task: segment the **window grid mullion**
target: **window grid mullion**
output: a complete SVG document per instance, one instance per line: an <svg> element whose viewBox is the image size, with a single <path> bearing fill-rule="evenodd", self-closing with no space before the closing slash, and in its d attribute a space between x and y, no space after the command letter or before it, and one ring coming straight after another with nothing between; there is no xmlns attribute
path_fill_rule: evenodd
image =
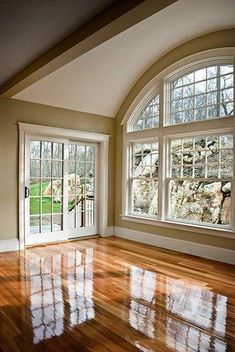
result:
<svg viewBox="0 0 235 352"><path fill-rule="evenodd" d="M217 89L218 87L217 92L217 116L220 116L220 67L218 64L217 69L218 74L216 78L217 82Z"/></svg>
<svg viewBox="0 0 235 352"><path fill-rule="evenodd" d="M164 174L165 170L164 169L163 154L164 152L163 137L161 132L165 123L165 121L164 121L166 117L164 113L164 112L169 115L167 110L166 109L166 105L164 105L165 101L164 92L164 80L162 79L159 84L159 130L160 132L158 136L158 191L157 189L158 195L158 211L157 218L161 220L163 219L164 215L164 193L165 195L164 188ZM162 188L162 189L161 193L160 191L160 184Z"/></svg>
<svg viewBox="0 0 235 352"><path fill-rule="evenodd" d="M203 150L205 154L201 163L196 158L197 150L195 137L200 137L200 131L197 136L192 127L192 135L188 138L192 138L192 150L188 149L188 146L183 145L185 136L180 137L180 133L176 133L181 141L180 150L176 151L180 154L180 164L172 165L171 160L172 159L170 147L171 140L174 139L174 132L169 136L164 132L165 126L171 125L176 127L177 123L173 123L173 114L171 106L173 100L172 95L173 88L172 82L168 82L164 88L164 82L162 79L159 84L159 126L157 131L158 137L158 178L152 177L153 165L150 161L150 177L143 177L143 170L147 165L142 164L141 169L141 177L134 177L134 164L133 147L134 143L142 144L141 157L142 161L145 156L143 147L144 143L150 143L148 137L140 142L133 140L131 147L131 157L129 154L129 169L131 173L129 171L129 188L133 190L133 180L140 180L151 181L158 180L158 213L157 218L164 221L168 219L167 209L169 194L170 196L169 186L170 180L176 180L202 182L233 182L233 177L223 178L226 174L225 167L221 168L221 166L228 165L228 160L232 157L227 157L226 153L222 156L221 150L228 151L233 149L226 147L222 147L221 142L220 135L232 134L223 128L216 130L219 132L213 132L213 126L206 134L206 130L201 133L207 144ZM210 120L208 109L213 106L217 106L217 118L222 120L222 116L220 113L220 99L221 91L227 89L234 89L234 85L231 87L221 86L221 75L227 77L233 73L220 73L220 65L213 64L217 69L217 75L209 78L207 66L201 67L202 69L206 68L206 78L202 80L201 72L198 74L201 79L195 82L195 71L193 72L192 97L192 107L189 108L193 110L194 117L194 121L200 125L200 120L196 121L196 109L206 109L206 115L205 119ZM213 156L207 146L208 142L208 137L214 135L218 136L219 140L218 153L218 158ZM196 96L205 95L207 102L203 105L199 105L196 101ZM172 166L176 167L180 165L180 177L172 177ZM204 81L206 85L206 91L198 93L201 88L197 86L197 95L195 85ZM217 82L216 90L208 91L215 86L209 86L210 79L215 79ZM217 103L209 101L209 95L214 92L217 96ZM218 169L218 178L212 178L214 164ZM200 170L200 167L205 169L204 172L205 177L194 177L197 175L203 175ZM225 104L235 101L229 96ZM182 91L182 97L174 99L183 102L184 97ZM131 202L133 210L133 193L131 190ZM181 112L188 111L183 104ZM230 223L232 223L234 229L235 221L234 216ZM186 87L191 84L182 84L180 88ZM152 140L156 134L156 128L151 138ZM232 185L233 198L234 196L234 185ZM210 223L205 222L203 225L208 226ZM145 115L141 120L147 120ZM151 133L145 135L151 137ZM170 121L165 121L167 117ZM234 174L235 172L235 167L233 166ZM186 176L192 174L192 177ZM148 188L146 192L150 192ZM186 153L189 152L189 157ZM190 162L191 157L192 163Z"/></svg>

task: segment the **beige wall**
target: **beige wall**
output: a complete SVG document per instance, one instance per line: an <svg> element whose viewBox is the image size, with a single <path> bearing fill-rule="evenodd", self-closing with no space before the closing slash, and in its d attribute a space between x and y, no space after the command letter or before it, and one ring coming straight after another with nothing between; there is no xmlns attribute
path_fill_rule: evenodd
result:
<svg viewBox="0 0 235 352"><path fill-rule="evenodd" d="M14 239L18 238L18 129L17 122L21 122L56 127L73 129L107 134L111 135L109 155L109 205L108 224L113 226L113 198L114 164L113 166L114 154L115 120L107 117L99 116L63 109L56 108L38 104L29 103L13 99L5 98L0 98L0 191L0 240Z"/></svg>
<svg viewBox="0 0 235 352"><path fill-rule="evenodd" d="M235 249L235 239L223 238L210 235L201 234L199 235L192 232L182 231L141 224L122 220L120 215L122 211L122 202L121 198L122 192L122 132L123 134L121 123L128 108L140 91L159 73L164 69L181 59L192 54L205 50L223 47L230 47L235 46L235 28L233 29L225 30L208 34L194 39L177 47L162 57L151 66L134 85L123 102L116 117L116 162L115 185L115 218L114 222L116 226L130 229L164 236L179 239L216 246L231 249Z"/></svg>
<svg viewBox="0 0 235 352"><path fill-rule="evenodd" d="M11 239L18 238L18 131L17 122L21 122L30 123L102 133L111 135L109 159L109 225L113 225L113 215L115 216L114 221L115 226L124 227L131 229L194 242L203 243L226 248L235 248L235 240L206 235L198 235L194 233L185 231L180 231L120 220L122 187L121 183L122 169L122 128L120 124L127 110L131 103L137 95L150 80L165 68L182 58L189 55L203 50L221 47L226 47L235 46L235 29L230 29L205 35L195 39L176 48L164 56L151 66L136 83L129 93L121 106L117 115L116 120L106 117L88 114L36 104L5 98L0 98L0 204L0 240ZM115 157L114 155L114 143L116 147ZM114 156L116 161L114 166ZM115 214L112 213L115 208Z"/></svg>

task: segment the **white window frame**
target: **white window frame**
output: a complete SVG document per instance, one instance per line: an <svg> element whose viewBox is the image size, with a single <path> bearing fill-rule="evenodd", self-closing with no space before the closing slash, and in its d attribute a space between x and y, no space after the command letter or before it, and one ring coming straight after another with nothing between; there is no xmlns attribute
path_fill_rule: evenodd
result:
<svg viewBox="0 0 235 352"><path fill-rule="evenodd" d="M159 145L159 143L157 138L151 138L149 139L139 139L131 140L130 139L128 148L129 150L129 158L128 177L128 188L131 188L130 182L131 183L133 184L133 179L139 179L137 178L132 176L132 167L133 169L132 162L133 159L132 150L133 143L146 143L144 144L153 143L158 143L158 147ZM128 214L130 214L132 216L137 216L141 218L145 218L146 216L141 214L137 214L132 211L132 207L133 197L131 193L132 192L128 192ZM148 177L150 178L147 179L152 180L157 180L159 183L159 177L155 178ZM151 219L155 220L155 216L153 215L149 215L148 218ZM159 214L159 203L158 205L158 214ZM157 214L157 220L159 217L159 215L158 216ZM159 187L158 189L158 194L159 192ZM159 155L159 151L158 149L158 153Z"/></svg>
<svg viewBox="0 0 235 352"><path fill-rule="evenodd" d="M48 139L48 137L60 139L67 139L98 143L99 145L99 160L100 164L98 182L99 196L97 200L97 203L99 211L97 215L98 217L98 232L100 236L105 237L108 233L108 161L109 135L76 130L59 128L23 123L18 123L19 127L19 239L20 249L24 250L26 246L25 235L26 228L25 219L25 168L26 150L27 152L26 144L29 137L38 136L42 136ZM64 231L67 235L66 239L68 239L68 230L66 227Z"/></svg>
<svg viewBox="0 0 235 352"><path fill-rule="evenodd" d="M157 84L156 86L152 87L152 88L140 102L131 116L131 117L128 121L127 130L130 131L134 132L134 125L136 121L136 119L138 120L140 110L141 112L145 110L150 102L158 95L159 95L159 85ZM158 122L159 124L160 122L160 117ZM152 129L150 128L145 128L148 129Z"/></svg>
<svg viewBox="0 0 235 352"><path fill-rule="evenodd" d="M181 180L185 178L172 178L169 174L170 172L170 166L168 165L170 157L169 158L170 150L170 143L171 139L176 138L187 138L189 134L179 134L171 136L165 136L165 144L167 149L166 156L167 160L166 161L165 175L166 189L165 199L169 197L168 184L171 179L177 180ZM223 130L200 131L200 133L194 132L190 132L190 137L206 136L215 135L213 134L219 135L228 133L233 135L233 141L235 136L234 129L221 129ZM205 223L204 222L203 227L208 228L212 228L224 230L231 231L233 230L234 218L234 214L235 213L231 212L231 221L230 226L224 225ZM181 224L191 225L193 223L184 219L184 221L170 218L169 215L168 199L166 199L164 212L165 216L165 220L168 221ZM202 180L206 182L215 182L215 179L211 178L189 178L189 177L184 180L191 180L198 181ZM234 177L230 180L224 180L227 182L232 182L232 190L234 187ZM200 226L200 223L194 222L195 226ZM219 180L223 180L220 177ZM235 147L235 142L234 145Z"/></svg>
<svg viewBox="0 0 235 352"><path fill-rule="evenodd" d="M234 144L235 149L235 115L207 120L171 125L169 125L169 102L169 82L180 76L209 65L219 65L225 63L230 63L235 64L235 48L223 48L221 49L213 49L195 54L176 62L153 78L142 90L133 101L126 113L122 122L123 128L123 140L122 197L122 212L121 216L122 220L163 227L222 237L235 238L235 186L234 182L235 174L235 159L233 165L232 196L232 208L231 227L222 228L211 224L198 224L174 221L167 218L167 193L166 189L167 185L166 178L167 174L168 146L167 140L171 138L187 136L190 134L199 135L228 132L233 134ZM162 196L158 196L159 206L158 219L153 219L149 217L130 214L129 208L130 198L128 185L129 181L130 159L130 143L141 141L147 143L149 140L158 140L159 144L159 189L161 188ZM136 131L131 131L131 124L149 100L154 96L153 92L158 93L160 97L160 108L159 127L151 129L147 129Z"/></svg>

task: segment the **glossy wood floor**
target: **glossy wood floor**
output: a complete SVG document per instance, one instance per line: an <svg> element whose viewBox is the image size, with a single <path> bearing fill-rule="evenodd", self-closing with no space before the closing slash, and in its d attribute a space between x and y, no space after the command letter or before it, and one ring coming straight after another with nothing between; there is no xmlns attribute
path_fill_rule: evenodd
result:
<svg viewBox="0 0 235 352"><path fill-rule="evenodd" d="M14 252L0 254L0 352L38 351L49 352L69 351L116 352L141 351L145 352L160 351L214 351L218 352L235 351L234 335L235 331L234 321L235 317L235 272L233 266L215 262L115 238L101 239L94 239L29 249L22 253Z"/></svg>

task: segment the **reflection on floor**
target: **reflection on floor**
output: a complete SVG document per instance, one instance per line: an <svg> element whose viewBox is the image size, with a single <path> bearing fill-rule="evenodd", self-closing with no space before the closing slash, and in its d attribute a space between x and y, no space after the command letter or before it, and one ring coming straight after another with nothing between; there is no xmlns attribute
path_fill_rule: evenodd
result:
<svg viewBox="0 0 235 352"><path fill-rule="evenodd" d="M234 267L228 265L139 244L115 238L85 240L77 242L34 248L21 253L15 252L0 254L0 352L29 351L112 351L116 352L137 351L149 352L160 351L211 351L222 352L235 350L234 334L235 330L234 325L235 307L234 303L235 289L235 276Z"/></svg>
<svg viewBox="0 0 235 352"><path fill-rule="evenodd" d="M156 274L152 272L133 266L131 266L130 277L130 302L129 319L131 327L141 332L149 337L154 338L154 330L155 312L154 308L155 302L156 278Z"/></svg>
<svg viewBox="0 0 235 352"><path fill-rule="evenodd" d="M85 250L83 254L78 251L68 253L68 264L67 273L68 271L67 279L70 283L68 289L68 300L70 307L70 322L71 328L86 321L94 318L93 290L93 247Z"/></svg>
<svg viewBox="0 0 235 352"><path fill-rule="evenodd" d="M69 325L71 328L95 317L92 297L93 291L93 249L89 248L82 253L78 250L72 251L63 256L61 254L44 258L38 258L30 259L28 263L29 274L32 323L34 337L32 342L36 343L54 336L60 336L64 331L65 308L66 310L65 301L69 303L69 312L67 312L69 317ZM68 283L67 292L62 290L62 270L66 271Z"/></svg>
<svg viewBox="0 0 235 352"><path fill-rule="evenodd" d="M59 336L63 333L64 327L64 307L62 291L61 272L61 256L57 255L49 258L36 258L29 261L29 277L31 293L30 295L31 305L31 310L33 334L33 342L37 343L53 336Z"/></svg>

